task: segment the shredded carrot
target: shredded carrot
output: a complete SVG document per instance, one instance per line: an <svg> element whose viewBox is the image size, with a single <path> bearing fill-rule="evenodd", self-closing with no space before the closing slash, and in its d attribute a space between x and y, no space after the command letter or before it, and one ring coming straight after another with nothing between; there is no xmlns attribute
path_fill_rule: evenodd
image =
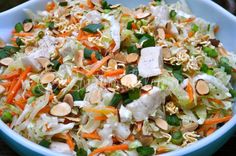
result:
<svg viewBox="0 0 236 156"><path fill-rule="evenodd" d="M74 24L78 23L77 19L72 15L70 17L70 24Z"/></svg>
<svg viewBox="0 0 236 156"><path fill-rule="evenodd" d="M212 127L208 129L206 133L206 136L208 136L215 132L216 130L217 129Z"/></svg>
<svg viewBox="0 0 236 156"><path fill-rule="evenodd" d="M214 118L205 120L204 125L210 125L217 124L229 121L232 117L230 114L229 116L227 116L220 118Z"/></svg>
<svg viewBox="0 0 236 156"><path fill-rule="evenodd" d="M80 41L86 40L90 37L99 37L102 36L98 33L92 34L94 33L88 33L84 31L80 30L77 37L77 40Z"/></svg>
<svg viewBox="0 0 236 156"><path fill-rule="evenodd" d="M15 80L12 80L9 90L9 93L12 91L17 82L17 79L13 79Z"/></svg>
<svg viewBox="0 0 236 156"><path fill-rule="evenodd" d="M138 29L136 24L134 23L131 24L132 30L137 30Z"/></svg>
<svg viewBox="0 0 236 156"><path fill-rule="evenodd" d="M45 28L45 25L39 24L35 25L34 24L34 29L41 29Z"/></svg>
<svg viewBox="0 0 236 156"><path fill-rule="evenodd" d="M169 151L166 147L162 146L161 146L157 149L157 153L160 154L165 153Z"/></svg>
<svg viewBox="0 0 236 156"><path fill-rule="evenodd" d="M93 156L97 154L97 153L110 152L120 150L128 150L128 145L127 144L123 144L121 145L116 145L104 147L95 149L92 153L89 154L89 156Z"/></svg>
<svg viewBox="0 0 236 156"><path fill-rule="evenodd" d="M48 3L47 4L45 9L49 12L53 10L55 7L56 5L53 1Z"/></svg>
<svg viewBox="0 0 236 156"><path fill-rule="evenodd" d="M7 103L12 103L12 102L18 91L21 87L22 86L22 82L27 78L27 75L30 71L31 73L32 68L31 67L27 67L25 71L21 73L21 76L20 74L19 78L16 83L12 90L10 91L7 97Z"/></svg>
<svg viewBox="0 0 236 156"><path fill-rule="evenodd" d="M104 73L104 76L107 77L112 77L120 75L124 73L126 71L123 69L116 69L118 70L109 71Z"/></svg>
<svg viewBox="0 0 236 156"><path fill-rule="evenodd" d="M94 132L90 133L82 133L81 137L82 135L82 138L90 139L101 140L101 138L95 130Z"/></svg>
<svg viewBox="0 0 236 156"><path fill-rule="evenodd" d="M193 89L190 82L188 82L186 89L187 92L190 100L190 103L192 103L194 99L193 90Z"/></svg>
<svg viewBox="0 0 236 156"><path fill-rule="evenodd" d="M194 21L196 19L194 18L188 18L184 20L183 19L183 23L190 23Z"/></svg>
<svg viewBox="0 0 236 156"><path fill-rule="evenodd" d="M143 122L141 120L140 122L136 122L137 128L137 132L141 132L142 130Z"/></svg>
<svg viewBox="0 0 236 156"><path fill-rule="evenodd" d="M95 63L98 61L96 57L96 53L94 51L91 55L91 60L94 64Z"/></svg>
<svg viewBox="0 0 236 156"><path fill-rule="evenodd" d="M17 78L20 74L22 70L20 69L17 70L13 72L8 74L4 74L0 75L0 79L6 79L4 80L8 79Z"/></svg>
<svg viewBox="0 0 236 156"><path fill-rule="evenodd" d="M128 135L130 136L126 139L129 141L134 141L135 140L135 136L131 134L132 135Z"/></svg>
<svg viewBox="0 0 236 156"><path fill-rule="evenodd" d="M116 45L115 41L113 40L108 49L107 50L108 52L112 52L112 51Z"/></svg>
<svg viewBox="0 0 236 156"><path fill-rule="evenodd" d="M65 133L58 133L60 134L55 134L53 137L66 140L66 142L69 146L72 152L73 150L74 152L75 145L72 138L69 133L63 134Z"/></svg>
<svg viewBox="0 0 236 156"><path fill-rule="evenodd" d="M105 57L101 60L96 63L92 68L86 75L87 76L89 76L87 77L91 76L105 64L110 58L110 56L107 56Z"/></svg>
<svg viewBox="0 0 236 156"><path fill-rule="evenodd" d="M73 70L73 72L79 73L83 75L85 75L89 72L88 71L80 67L75 67L71 70Z"/></svg>
<svg viewBox="0 0 236 156"><path fill-rule="evenodd" d="M21 32L19 33L13 33L14 36L23 37L33 36L35 34L31 33Z"/></svg>
<svg viewBox="0 0 236 156"><path fill-rule="evenodd" d="M7 88L11 86L12 82L1 82L0 85L4 87L5 88Z"/></svg>
<svg viewBox="0 0 236 156"><path fill-rule="evenodd" d="M218 25L214 27L214 32L215 34L219 32L219 26Z"/></svg>
<svg viewBox="0 0 236 156"><path fill-rule="evenodd" d="M173 38L174 37L173 34L166 33L165 36L165 38L169 39L167 38Z"/></svg>
<svg viewBox="0 0 236 156"><path fill-rule="evenodd" d="M94 120L100 121L104 121L108 119L107 118L106 116L96 116L95 115Z"/></svg>
<svg viewBox="0 0 236 156"><path fill-rule="evenodd" d="M191 31L188 33L188 37L193 37L195 33L196 32Z"/></svg>
<svg viewBox="0 0 236 156"><path fill-rule="evenodd" d="M46 106L39 111L38 114L39 115L47 113L49 113L51 109L49 105Z"/></svg>
<svg viewBox="0 0 236 156"><path fill-rule="evenodd" d="M58 34L57 37L67 37L71 35L71 32L64 32L66 33Z"/></svg>
<svg viewBox="0 0 236 156"><path fill-rule="evenodd" d="M14 100L14 104L18 106L21 110L24 110L25 104L27 103L27 99L23 98L21 98L19 99L15 101Z"/></svg>
<svg viewBox="0 0 236 156"><path fill-rule="evenodd" d="M92 0L87 0L87 4L90 9L93 9L94 8L94 4L90 1Z"/></svg>
<svg viewBox="0 0 236 156"><path fill-rule="evenodd" d="M225 106L224 105L224 104L221 100L210 98L208 98L209 103L210 102L213 102L217 104Z"/></svg>

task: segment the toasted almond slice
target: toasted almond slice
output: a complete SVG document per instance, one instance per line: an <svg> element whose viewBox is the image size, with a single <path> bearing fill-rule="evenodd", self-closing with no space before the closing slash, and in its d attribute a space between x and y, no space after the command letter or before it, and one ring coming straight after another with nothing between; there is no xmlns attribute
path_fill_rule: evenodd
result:
<svg viewBox="0 0 236 156"><path fill-rule="evenodd" d="M55 74L51 72L47 72L49 73L45 73L45 74L41 76L40 81L42 84L47 84L51 82L55 79Z"/></svg>
<svg viewBox="0 0 236 156"><path fill-rule="evenodd" d="M137 12L136 17L136 19L143 19L150 16L152 14L149 12Z"/></svg>
<svg viewBox="0 0 236 156"><path fill-rule="evenodd" d="M0 94L4 93L5 89L5 87L1 85L0 86Z"/></svg>
<svg viewBox="0 0 236 156"><path fill-rule="evenodd" d="M124 76L121 78L121 83L124 87L125 86L129 88L133 88L138 82L137 76L133 74L129 74Z"/></svg>
<svg viewBox="0 0 236 156"><path fill-rule="evenodd" d="M169 48L164 47L163 49L162 47L162 54L164 59L168 59L171 58L172 54L171 56L171 52Z"/></svg>
<svg viewBox="0 0 236 156"><path fill-rule="evenodd" d="M79 118L67 117L64 118L74 122L80 122L82 120Z"/></svg>
<svg viewBox="0 0 236 156"><path fill-rule="evenodd" d="M71 94L66 94L63 100L63 102L64 102L68 103L72 108L74 106L74 102L73 97Z"/></svg>
<svg viewBox="0 0 236 156"><path fill-rule="evenodd" d="M188 123L190 124L186 124L182 126L181 131L186 132L191 132L197 129L199 125L197 124L199 123Z"/></svg>
<svg viewBox="0 0 236 156"><path fill-rule="evenodd" d="M198 94L201 95L207 95L208 94L210 90L209 91L209 87L206 81L202 80L198 80L195 87Z"/></svg>
<svg viewBox="0 0 236 156"><path fill-rule="evenodd" d="M4 43L5 42L0 39L0 48L3 48L7 45Z"/></svg>
<svg viewBox="0 0 236 156"><path fill-rule="evenodd" d="M67 115L71 113L71 109L72 110L70 105L68 103L62 102L63 103L58 103L60 104L55 105L51 108L50 113L55 116L62 117Z"/></svg>
<svg viewBox="0 0 236 156"><path fill-rule="evenodd" d="M4 58L0 60L0 64L4 66L8 66L12 64L14 61L14 59L9 57L5 57L7 58Z"/></svg>
<svg viewBox="0 0 236 156"><path fill-rule="evenodd" d="M158 30L157 28L158 36L159 38L163 40L165 39L165 32L163 28L159 28Z"/></svg>
<svg viewBox="0 0 236 156"><path fill-rule="evenodd" d="M40 63L43 68L48 68L46 67L50 64L50 60L46 58L40 57L42 58L37 58L37 61Z"/></svg>
<svg viewBox="0 0 236 156"><path fill-rule="evenodd" d="M114 56L113 60L114 59L118 62L126 63L126 56L122 53L118 53Z"/></svg>
<svg viewBox="0 0 236 156"><path fill-rule="evenodd" d="M28 23L24 23L23 28L25 32L30 32L33 28L33 23L29 22Z"/></svg>
<svg viewBox="0 0 236 156"><path fill-rule="evenodd" d="M108 67L110 67L112 69L117 69L117 61L113 59L110 59L108 63Z"/></svg>
<svg viewBox="0 0 236 156"><path fill-rule="evenodd" d="M117 8L121 6L121 4L116 4L109 7L112 9L113 9Z"/></svg>
<svg viewBox="0 0 236 156"><path fill-rule="evenodd" d="M153 88L152 85L146 85L141 88L142 90L147 92L151 90Z"/></svg>
<svg viewBox="0 0 236 156"><path fill-rule="evenodd" d="M154 139L153 136L149 135L143 135L139 133L138 134L137 133L135 137L141 142L143 146L150 146Z"/></svg>
<svg viewBox="0 0 236 156"><path fill-rule="evenodd" d="M164 120L160 118L157 118L155 121L156 125L160 128L164 130L168 130L168 123Z"/></svg>
<svg viewBox="0 0 236 156"><path fill-rule="evenodd" d="M128 55L127 55L126 59L128 63L133 63L137 61L139 57L140 56L136 53L132 53Z"/></svg>

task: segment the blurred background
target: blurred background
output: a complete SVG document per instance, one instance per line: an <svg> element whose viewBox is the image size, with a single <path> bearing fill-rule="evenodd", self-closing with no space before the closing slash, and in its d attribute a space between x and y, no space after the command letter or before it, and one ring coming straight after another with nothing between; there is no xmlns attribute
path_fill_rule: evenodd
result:
<svg viewBox="0 0 236 156"><path fill-rule="evenodd" d="M215 152L215 156L222 155L235 155L233 154L236 150L235 151L236 146L236 135L235 135L216 153ZM236 0L212 0L214 1L220 5L233 14L236 15ZM0 0L0 12L4 11L5 10L9 9L26 1L28 0ZM4 142L4 141L0 139L0 156L17 156L17 154L10 149Z"/></svg>

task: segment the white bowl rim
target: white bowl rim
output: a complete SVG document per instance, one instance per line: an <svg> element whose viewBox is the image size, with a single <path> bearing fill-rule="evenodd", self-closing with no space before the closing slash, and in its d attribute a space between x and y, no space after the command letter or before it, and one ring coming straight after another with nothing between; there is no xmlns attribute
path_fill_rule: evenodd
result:
<svg viewBox="0 0 236 156"><path fill-rule="evenodd" d="M195 143L187 147L174 151L163 154L160 155L164 156L168 156L185 155L191 153L200 149L215 141L221 137L222 135L226 133L232 129L236 126L236 114L235 114L232 119L225 124L215 132L211 135L207 137L202 139ZM5 124L0 120L0 129L5 135L13 140L17 143L26 148L36 152L42 155L59 156L65 156L65 155L58 153L55 152L41 146L25 138L11 129ZM214 3L210 0L200 0L202 1L208 5L212 7L213 7L232 20L236 22L236 18L230 13L224 9L220 6ZM0 14L2 15L6 15L12 11L18 9L24 8L33 1L35 1L36 0L32 0L27 2L26 2L16 7L1 13Z"/></svg>

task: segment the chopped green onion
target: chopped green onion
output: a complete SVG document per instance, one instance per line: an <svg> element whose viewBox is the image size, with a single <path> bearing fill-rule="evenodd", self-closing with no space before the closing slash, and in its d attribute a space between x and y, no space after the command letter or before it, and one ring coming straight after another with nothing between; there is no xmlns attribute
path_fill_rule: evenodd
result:
<svg viewBox="0 0 236 156"><path fill-rule="evenodd" d="M181 69L179 70L173 70L173 74L176 79L180 82L183 82L184 78L183 74Z"/></svg>
<svg viewBox="0 0 236 156"><path fill-rule="evenodd" d="M87 151L82 148L80 148L76 150L76 156L87 156Z"/></svg>
<svg viewBox="0 0 236 156"><path fill-rule="evenodd" d="M1 120L5 123L11 123L13 119L13 117L11 113L7 111L4 111L1 117Z"/></svg>
<svg viewBox="0 0 236 156"><path fill-rule="evenodd" d="M103 13L107 14L111 12L111 10L109 9L105 9L104 8Z"/></svg>
<svg viewBox="0 0 236 156"><path fill-rule="evenodd" d="M214 75L214 73L213 69L209 68L206 64L202 64L202 66L200 70L200 71L208 74L209 75Z"/></svg>
<svg viewBox="0 0 236 156"><path fill-rule="evenodd" d="M35 86L32 88L32 94L37 97L39 97L43 95L44 95L45 91L45 89L42 84L39 84Z"/></svg>
<svg viewBox="0 0 236 156"><path fill-rule="evenodd" d="M141 82L143 86L150 84L149 78L141 78Z"/></svg>
<svg viewBox="0 0 236 156"><path fill-rule="evenodd" d="M224 67L224 70L227 74L231 74L233 69L229 64L229 59L225 57L221 57L220 60L219 65L220 67Z"/></svg>
<svg viewBox="0 0 236 156"><path fill-rule="evenodd" d="M133 89L128 91L128 93L129 99L134 100L138 99L141 95L141 90L139 88L135 88Z"/></svg>
<svg viewBox="0 0 236 156"><path fill-rule="evenodd" d="M169 125L174 126L180 126L180 119L175 115L167 115L166 120Z"/></svg>
<svg viewBox="0 0 236 156"><path fill-rule="evenodd" d="M51 61L52 65L52 69L56 71L60 69L59 68L61 64L58 60L54 59L56 60L53 60Z"/></svg>
<svg viewBox="0 0 236 156"><path fill-rule="evenodd" d="M175 20L176 18L177 12L175 10L171 10L169 15L170 19Z"/></svg>
<svg viewBox="0 0 236 156"><path fill-rule="evenodd" d="M207 55L208 56L213 58L218 57L218 52L214 49L207 47L203 47L203 50Z"/></svg>
<svg viewBox="0 0 236 156"><path fill-rule="evenodd" d="M23 41L18 37L16 39L16 44L19 46L25 45Z"/></svg>
<svg viewBox="0 0 236 156"><path fill-rule="evenodd" d="M137 147L136 150L137 151L139 156L152 156L155 152L155 151L152 147L140 146L141 147Z"/></svg>
<svg viewBox="0 0 236 156"><path fill-rule="evenodd" d="M61 3L60 1L59 6L62 6L63 7L68 5L68 2L64 1L62 2Z"/></svg>
<svg viewBox="0 0 236 156"><path fill-rule="evenodd" d="M129 21L127 24L127 28L128 30L132 30L132 23L135 21Z"/></svg>
<svg viewBox="0 0 236 156"><path fill-rule="evenodd" d="M40 141L39 144L40 145L46 148L50 148L49 147L51 143L50 141L44 139Z"/></svg>
<svg viewBox="0 0 236 156"><path fill-rule="evenodd" d="M133 53L139 53L139 50L136 45L132 45L128 47L127 50L128 54Z"/></svg>
<svg viewBox="0 0 236 156"><path fill-rule="evenodd" d="M111 6L112 5L108 4L109 3L105 0L102 0L101 5L102 5L102 9L111 9L110 5Z"/></svg>
<svg viewBox="0 0 236 156"><path fill-rule="evenodd" d="M19 51L19 47L7 46L3 47L5 48L0 49L0 59L2 59L10 56L14 54L18 51Z"/></svg>
<svg viewBox="0 0 236 156"><path fill-rule="evenodd" d="M199 30L199 26L198 26L195 24L192 25L192 30L193 32L197 32Z"/></svg>
<svg viewBox="0 0 236 156"><path fill-rule="evenodd" d="M209 25L208 23L207 31L210 31L211 27L210 23Z"/></svg>
<svg viewBox="0 0 236 156"><path fill-rule="evenodd" d="M45 34L43 33L45 32L41 31L38 33L38 38L41 39L43 38Z"/></svg>
<svg viewBox="0 0 236 156"><path fill-rule="evenodd" d="M154 37L148 34L144 34L139 41L139 44L141 44L143 48L155 46L155 41Z"/></svg>
<svg viewBox="0 0 236 156"><path fill-rule="evenodd" d="M82 88L78 91L73 91L71 94L73 98L74 101L77 101L84 100L84 98L86 93L86 89L84 88Z"/></svg>
<svg viewBox="0 0 236 156"><path fill-rule="evenodd" d="M181 145L182 144L184 139L181 131L177 131L177 132L172 133L171 137L172 136L171 142L177 145Z"/></svg>
<svg viewBox="0 0 236 156"><path fill-rule="evenodd" d="M49 29L49 30L53 30L55 27L53 26L55 26L54 22L47 22L46 25Z"/></svg>
<svg viewBox="0 0 236 156"><path fill-rule="evenodd" d="M138 76L139 74L138 68L130 65L129 64L126 68L126 74L134 74Z"/></svg>
<svg viewBox="0 0 236 156"><path fill-rule="evenodd" d="M123 100L125 101L123 102L125 106L126 105L130 103L134 101L128 98Z"/></svg>
<svg viewBox="0 0 236 156"><path fill-rule="evenodd" d="M122 99L122 95L118 93L115 93L110 103L111 106L117 107L117 106L120 102Z"/></svg>
<svg viewBox="0 0 236 156"><path fill-rule="evenodd" d="M15 29L17 33L18 33L24 30L22 23L18 23L15 25Z"/></svg>
<svg viewBox="0 0 236 156"><path fill-rule="evenodd" d="M104 25L100 24L90 24L81 29L84 31L91 33L96 33L99 31L97 30L102 30L104 27Z"/></svg>
<svg viewBox="0 0 236 156"><path fill-rule="evenodd" d="M236 90L232 89L229 90L229 91L232 97L235 98L236 96Z"/></svg>
<svg viewBox="0 0 236 156"><path fill-rule="evenodd" d="M85 48L84 51L84 58L87 59L91 59L92 52L93 53L95 53L97 59L100 60L102 59L102 55L97 51L96 51L89 49Z"/></svg>

